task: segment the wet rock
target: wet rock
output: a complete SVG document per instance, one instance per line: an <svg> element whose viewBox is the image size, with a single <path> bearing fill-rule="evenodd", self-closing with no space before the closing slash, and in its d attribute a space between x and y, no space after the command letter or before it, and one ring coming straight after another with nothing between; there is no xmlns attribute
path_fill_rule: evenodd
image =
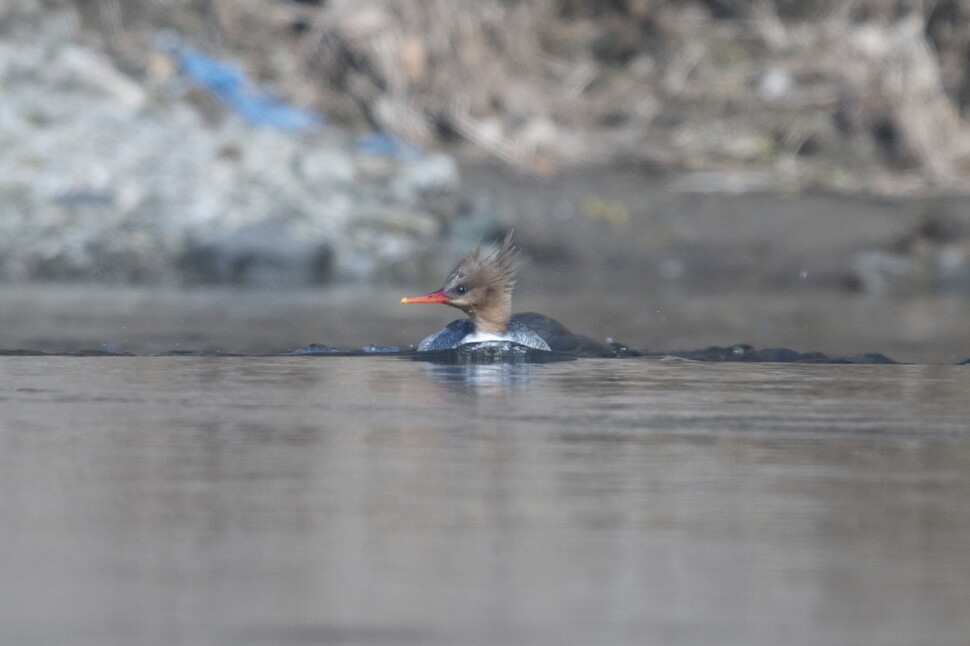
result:
<svg viewBox="0 0 970 646"><path fill-rule="evenodd" d="M299 355L326 354L342 353L345 352L344 350L321 344L313 343L303 348L297 349L290 354Z"/></svg>
<svg viewBox="0 0 970 646"><path fill-rule="evenodd" d="M674 356L682 358L700 361L741 361L746 360L753 355L755 351L752 346L744 344L738 344L731 346L711 346L703 349L683 351L657 352L651 352L648 356Z"/></svg>
<svg viewBox="0 0 970 646"><path fill-rule="evenodd" d="M400 348L396 346L382 346L371 344L361 347L361 351L368 354L375 353L379 354L382 353L400 353Z"/></svg>
<svg viewBox="0 0 970 646"><path fill-rule="evenodd" d="M879 353L858 354L848 358L834 358L817 351L802 352L787 348L778 348L756 349L746 344L736 344L731 346L712 346L703 349L683 351L659 352L651 352L646 356L672 356L699 361L720 362L755 362L836 364L840 363L891 364L896 362Z"/></svg>

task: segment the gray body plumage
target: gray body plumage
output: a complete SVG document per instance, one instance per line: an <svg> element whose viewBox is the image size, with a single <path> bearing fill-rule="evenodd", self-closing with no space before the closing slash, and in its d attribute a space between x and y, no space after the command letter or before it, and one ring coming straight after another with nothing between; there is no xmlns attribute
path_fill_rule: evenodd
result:
<svg viewBox="0 0 970 646"><path fill-rule="evenodd" d="M429 336L420 342L417 351L437 351L458 348L465 337L474 333L474 327L470 319L460 319L452 322L439 332ZM534 331L524 323L513 319L509 324L507 333L501 336L506 340L532 348L547 351L551 349L548 343Z"/></svg>

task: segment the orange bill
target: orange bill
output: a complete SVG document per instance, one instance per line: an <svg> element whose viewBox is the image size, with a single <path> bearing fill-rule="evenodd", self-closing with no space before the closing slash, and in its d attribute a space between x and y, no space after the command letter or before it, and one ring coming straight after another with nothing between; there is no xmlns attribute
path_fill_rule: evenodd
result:
<svg viewBox="0 0 970 646"><path fill-rule="evenodd" d="M446 296L444 290L439 290L439 291L420 296L402 298L400 302L403 304L420 303L448 303L451 299Z"/></svg>

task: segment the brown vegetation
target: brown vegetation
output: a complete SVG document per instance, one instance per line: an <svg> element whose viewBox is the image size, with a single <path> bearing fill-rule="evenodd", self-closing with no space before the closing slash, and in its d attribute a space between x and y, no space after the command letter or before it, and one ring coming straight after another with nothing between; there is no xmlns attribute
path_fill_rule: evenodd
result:
<svg viewBox="0 0 970 646"><path fill-rule="evenodd" d="M78 4L46 0L46 12L72 15L85 34L93 34L134 73L149 73L152 37L160 28L173 28L189 43L218 55L240 58L254 76L277 83L297 102L318 107L335 120L388 130L426 146L459 145L533 172L550 173L567 164L634 163L658 169L767 172L768 182L798 188L815 185L894 191L931 186L952 186L967 175L968 129L962 113L970 99L970 0L712 0L688 2L669 0L536 0L528 3L499 0L372 0L352 2L317 0L173 0L135 3L101 0ZM15 0L0 16L5 19L34 2Z"/></svg>

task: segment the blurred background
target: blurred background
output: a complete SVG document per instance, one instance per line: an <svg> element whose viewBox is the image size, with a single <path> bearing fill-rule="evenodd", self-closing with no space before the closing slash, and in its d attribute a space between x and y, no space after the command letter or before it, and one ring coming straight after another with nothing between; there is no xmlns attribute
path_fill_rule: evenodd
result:
<svg viewBox="0 0 970 646"><path fill-rule="evenodd" d="M316 342L357 347L371 342L405 348L454 317L446 308L401 308L399 296L431 291L469 248L513 228L525 257L515 309L539 310L584 333L655 350L744 342L834 353L883 352L899 360L954 362L969 356L964 329L970 280L970 216L967 209L970 0L559 0L513 1L167 0L5 0L0 12L0 347L18 350L140 352L213 349L232 352L276 352Z"/></svg>

